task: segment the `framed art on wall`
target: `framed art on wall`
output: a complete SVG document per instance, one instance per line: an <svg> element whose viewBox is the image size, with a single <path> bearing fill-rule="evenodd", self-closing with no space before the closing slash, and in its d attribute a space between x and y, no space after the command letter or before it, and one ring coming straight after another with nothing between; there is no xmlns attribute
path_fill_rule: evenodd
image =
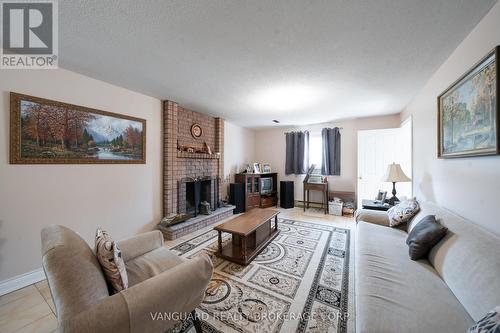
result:
<svg viewBox="0 0 500 333"><path fill-rule="evenodd" d="M497 69L498 68L500 47L497 47L438 97L438 158L447 158L490 155L499 154L499 114L497 97L499 92Z"/></svg>
<svg viewBox="0 0 500 333"><path fill-rule="evenodd" d="M142 119L36 97L10 92L10 164L75 164L104 163L141 164L146 163L146 121Z"/></svg>

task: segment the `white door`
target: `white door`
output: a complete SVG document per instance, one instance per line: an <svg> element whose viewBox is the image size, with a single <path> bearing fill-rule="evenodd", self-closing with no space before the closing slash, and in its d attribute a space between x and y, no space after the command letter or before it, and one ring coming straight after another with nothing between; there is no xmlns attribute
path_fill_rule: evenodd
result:
<svg viewBox="0 0 500 333"><path fill-rule="evenodd" d="M409 149L411 153L411 147L406 147L404 136L405 132L398 128L393 128L389 129L383 129L358 131L358 167L357 198L358 208L361 208L362 200L367 199L374 200L379 190L387 191L387 198L392 197L392 183L383 182L382 178L386 171L388 165L394 162L400 164L407 175L411 178L411 170L407 170L409 164L411 169L411 160L408 164L408 154L411 159L411 154L407 153L403 154L403 150ZM396 183L397 196L410 196L411 192L406 194L407 188L400 192Z"/></svg>
<svg viewBox="0 0 500 333"><path fill-rule="evenodd" d="M410 117L402 123L400 129L400 136L398 152L399 153L398 158L400 164L403 171L409 178L413 178L412 171L412 118ZM412 182L408 182L404 183L400 183L396 184L397 196L399 198L404 197L402 196L411 197L412 195Z"/></svg>

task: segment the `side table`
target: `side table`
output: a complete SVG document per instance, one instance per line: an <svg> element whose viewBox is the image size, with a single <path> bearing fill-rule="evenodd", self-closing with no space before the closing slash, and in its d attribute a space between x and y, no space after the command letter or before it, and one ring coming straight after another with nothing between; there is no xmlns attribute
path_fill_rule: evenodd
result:
<svg viewBox="0 0 500 333"><path fill-rule="evenodd" d="M392 206L387 203L382 203L379 201L363 199L362 202L362 208L365 209L374 210L385 211L389 210Z"/></svg>

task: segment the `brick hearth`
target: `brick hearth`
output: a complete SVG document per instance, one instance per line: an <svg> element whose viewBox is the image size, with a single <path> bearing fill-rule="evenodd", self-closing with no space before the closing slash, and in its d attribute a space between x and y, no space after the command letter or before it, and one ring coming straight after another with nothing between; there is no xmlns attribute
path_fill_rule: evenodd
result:
<svg viewBox="0 0 500 333"><path fill-rule="evenodd" d="M159 226L159 229L167 240L174 240L181 237L215 223L227 218L233 216L233 211L236 206L220 207L214 212L210 215L200 215L194 218L192 218L183 223L178 224L164 228Z"/></svg>

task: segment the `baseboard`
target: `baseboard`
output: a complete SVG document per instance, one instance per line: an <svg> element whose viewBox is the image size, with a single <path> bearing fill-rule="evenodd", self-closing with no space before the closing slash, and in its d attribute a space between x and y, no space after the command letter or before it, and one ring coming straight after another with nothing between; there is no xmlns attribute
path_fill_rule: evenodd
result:
<svg viewBox="0 0 500 333"><path fill-rule="evenodd" d="M11 292L22 288L43 280L46 278L42 268L23 274L14 277L0 282L0 296L7 294Z"/></svg>
<svg viewBox="0 0 500 333"><path fill-rule="evenodd" d="M309 202L309 207L312 208L325 208L323 207L322 207L322 203L314 202ZM306 203L302 200L295 200L295 206L298 207L303 208L305 204Z"/></svg>

